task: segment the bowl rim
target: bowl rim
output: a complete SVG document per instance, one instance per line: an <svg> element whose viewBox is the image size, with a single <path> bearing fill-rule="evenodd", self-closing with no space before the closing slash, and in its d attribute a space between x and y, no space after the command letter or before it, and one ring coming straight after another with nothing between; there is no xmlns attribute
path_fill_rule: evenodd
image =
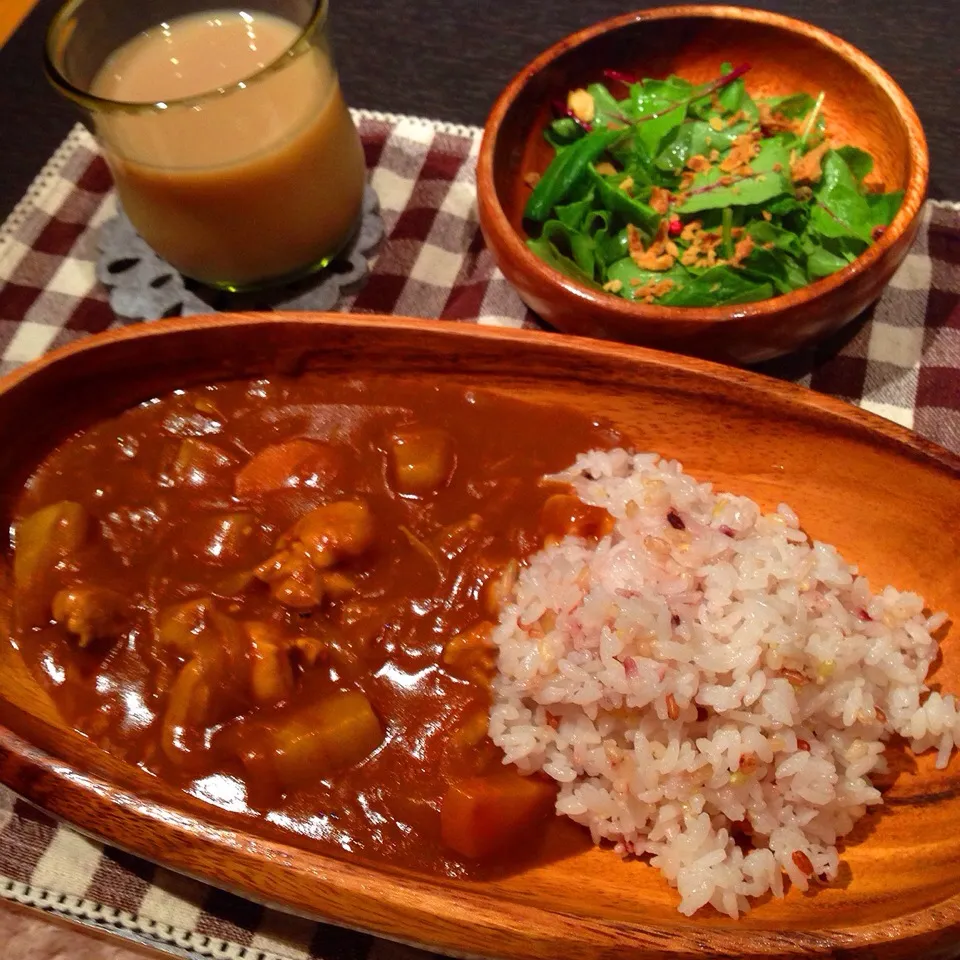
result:
<svg viewBox="0 0 960 960"><path fill-rule="evenodd" d="M925 133L911 101L889 73L859 48L822 28L793 17L748 7L714 4L683 4L642 9L611 17L563 37L524 66L498 96L484 126L477 164L477 191L481 225L490 247L489 233L529 273L559 292L569 307L583 308L587 304L623 321L639 320L680 321L706 328L719 322L771 317L784 310L824 299L858 276L866 274L888 254L913 225L922 210L929 179L929 157ZM529 81L562 55L592 39L637 23L682 18L741 21L761 24L802 35L838 55L884 92L904 122L909 152L910 167L900 210L879 239L843 269L788 293L749 303L707 307L671 307L630 301L610 293L593 290L556 270L531 252L507 218L499 198L494 179L494 157L503 120Z"/></svg>

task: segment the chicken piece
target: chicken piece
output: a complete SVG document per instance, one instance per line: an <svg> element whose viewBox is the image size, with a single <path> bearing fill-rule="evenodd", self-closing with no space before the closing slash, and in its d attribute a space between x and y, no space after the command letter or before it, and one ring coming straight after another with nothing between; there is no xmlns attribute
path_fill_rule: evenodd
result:
<svg viewBox="0 0 960 960"><path fill-rule="evenodd" d="M216 610L208 596L176 605L162 612L158 626L158 642L175 651L185 660L168 692L161 730L161 746L168 758L177 763L187 763L192 752L206 748L204 734L210 727L238 717L253 707L269 707L289 699L295 688L294 656L302 656L296 638L288 637L278 624L259 621L238 622Z"/></svg>
<svg viewBox="0 0 960 960"><path fill-rule="evenodd" d="M186 533L185 545L191 554L213 563L227 563L239 559L256 538L258 529L254 515L248 512L219 512L201 518Z"/></svg>
<svg viewBox="0 0 960 960"><path fill-rule="evenodd" d="M258 706L271 705L289 698L294 689L295 679L289 648L277 625L251 620L243 625L250 642L250 688L253 701Z"/></svg>
<svg viewBox="0 0 960 960"><path fill-rule="evenodd" d="M13 572L18 618L24 626L38 626L50 618L52 598L60 586L56 572L58 565L82 546L87 537L91 519L82 505L72 501L61 501L42 508L19 521L15 529L15 548Z"/></svg>
<svg viewBox="0 0 960 960"><path fill-rule="evenodd" d="M212 606L212 600L209 596L192 599L179 604L163 608L158 614L157 623L156 640L159 646L174 651L178 656L189 659L197 654Z"/></svg>
<svg viewBox="0 0 960 960"><path fill-rule="evenodd" d="M256 577L271 585L271 593L279 602L297 609L307 609L319 605L326 595L336 598L345 595L352 590L352 581L330 569L338 563L361 556L372 544L375 530L372 515L365 501L337 501L317 508L303 517L277 541L275 553L255 569Z"/></svg>
<svg viewBox="0 0 960 960"><path fill-rule="evenodd" d="M238 716L251 707L250 684L237 681L249 677L241 639L240 625L226 617L221 617L217 627L227 630L216 639L218 630L209 629L209 643L204 644L200 653L183 664L168 691L160 729L160 746L167 758L177 765L190 768L195 759L207 750L207 730Z"/></svg>
<svg viewBox="0 0 960 960"><path fill-rule="evenodd" d="M495 671L497 649L489 638L494 626L490 621L480 621L465 631L451 638L444 647L442 661L450 670L453 675L482 687L488 687Z"/></svg>
<svg viewBox="0 0 960 960"><path fill-rule="evenodd" d="M161 724L161 748L168 759L178 764L188 757L192 750L197 748L208 717L212 691L206 680L204 664L198 659L189 662L183 666L168 694L167 705Z"/></svg>
<svg viewBox="0 0 960 960"><path fill-rule="evenodd" d="M320 575L322 589L325 596L333 600L340 600L353 594L357 588L356 580L342 573L335 571L329 571Z"/></svg>
<svg viewBox="0 0 960 960"><path fill-rule="evenodd" d="M448 559L452 559L461 553L469 546L479 540L478 535L483 527L483 518L478 514L471 514L464 520L445 526L436 537L436 542L439 549Z"/></svg>
<svg viewBox="0 0 960 960"><path fill-rule="evenodd" d="M385 606L376 600L366 601L354 597L344 601L334 613L336 624L324 637L327 642L329 662L344 683L359 683L376 674L389 658L392 642L398 639L405 610L409 609L403 602L396 602Z"/></svg>
<svg viewBox="0 0 960 960"><path fill-rule="evenodd" d="M112 590L96 587L75 586L61 590L53 597L52 608L53 619L64 626L67 631L77 637L79 648L86 648L95 640L104 639L117 636L123 628L127 601L123 596Z"/></svg>
<svg viewBox="0 0 960 960"><path fill-rule="evenodd" d="M502 606L508 601L516 584L519 571L519 564L515 559L511 559L498 575L494 576L485 584L481 594L481 599L484 612L493 619L499 618Z"/></svg>
<svg viewBox="0 0 960 960"><path fill-rule="evenodd" d="M302 668L310 668L329 657L329 646L324 640L314 637L299 636L290 641L290 648L291 656L299 663Z"/></svg>
<svg viewBox="0 0 960 960"><path fill-rule="evenodd" d="M215 664L219 674L212 673L210 679L213 684L229 691L229 699L244 699L244 679L247 673L247 662L252 640L243 624L217 610L212 597L202 596L163 608L158 614L155 636L156 645L167 661L171 652L185 661L203 660L208 664Z"/></svg>
<svg viewBox="0 0 960 960"><path fill-rule="evenodd" d="M320 605L323 599L322 577L311 563L309 558L298 543L288 548L279 551L255 569L256 576L270 586L270 595L279 602L294 609L307 610Z"/></svg>
<svg viewBox="0 0 960 960"><path fill-rule="evenodd" d="M360 556L372 545L375 531L372 514L366 502L361 500L335 502L314 509L299 520L287 535L278 542L278 548L282 549L290 544L299 543L313 566L319 570L331 567L343 559L352 559Z"/></svg>
<svg viewBox="0 0 960 960"><path fill-rule="evenodd" d="M259 566L255 572L256 577L269 584L271 595L286 606L300 610L307 610L319 606L325 598L337 600L350 595L356 588L355 580L337 571L316 571L306 554L298 546L289 550L281 551Z"/></svg>
<svg viewBox="0 0 960 960"><path fill-rule="evenodd" d="M452 439L446 431L434 428L411 426L396 432L391 439L389 454L390 473L393 487L398 494L410 496L424 496L432 494L448 484L456 465Z"/></svg>
<svg viewBox="0 0 960 960"><path fill-rule="evenodd" d="M243 594L258 579L253 568L247 568L230 572L225 575L213 586L212 591L215 595L230 598L236 598Z"/></svg>

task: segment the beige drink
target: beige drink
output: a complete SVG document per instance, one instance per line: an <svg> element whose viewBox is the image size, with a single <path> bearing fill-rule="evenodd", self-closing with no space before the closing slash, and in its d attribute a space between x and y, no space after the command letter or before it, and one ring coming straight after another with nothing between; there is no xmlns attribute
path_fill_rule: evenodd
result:
<svg viewBox="0 0 960 960"><path fill-rule="evenodd" d="M187 276L220 286L243 287L308 270L338 252L355 228L359 215L365 175L362 147L340 91L335 71L326 50L309 44L287 54L301 34L294 24L267 14L218 11L185 16L144 32L115 52L95 75L90 93L110 101L158 105L134 110L98 110L94 119L125 209L141 235L162 256Z"/></svg>

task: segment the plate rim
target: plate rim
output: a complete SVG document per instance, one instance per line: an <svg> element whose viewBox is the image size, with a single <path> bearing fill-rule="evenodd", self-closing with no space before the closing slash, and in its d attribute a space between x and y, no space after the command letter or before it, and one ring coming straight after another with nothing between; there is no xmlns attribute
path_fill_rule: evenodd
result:
<svg viewBox="0 0 960 960"><path fill-rule="evenodd" d="M510 342L536 342L568 352L594 356L618 356L642 364L681 371L721 382L735 383L738 389L758 392L836 417L934 461L953 473L960 473L960 455L899 424L833 396L753 370L650 347L536 329L517 328L389 314L299 310L212 313L130 324L83 336L27 362L0 377L0 395L5 394L22 381L70 357L114 342L147 338L201 327L288 323L311 325L388 327L399 331L422 330L456 339L475 339Z"/></svg>

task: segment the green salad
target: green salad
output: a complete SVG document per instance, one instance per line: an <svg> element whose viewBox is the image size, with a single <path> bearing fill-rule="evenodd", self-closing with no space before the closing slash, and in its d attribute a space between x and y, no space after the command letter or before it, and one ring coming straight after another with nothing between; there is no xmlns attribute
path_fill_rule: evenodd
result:
<svg viewBox="0 0 960 960"><path fill-rule="evenodd" d="M532 190L525 208L531 250L556 269L586 285L632 300L669 306L714 306L755 301L787 293L842 269L879 237L901 207L902 191L888 192L871 179L873 159L856 146L835 146L828 137L822 110L824 97L803 93L756 100L748 94L743 77L750 67L723 65L718 79L697 86L679 77L640 80L612 70L603 73L609 82L571 91L566 102L553 105L558 116L543 132L557 153L542 176L527 175Z"/></svg>

